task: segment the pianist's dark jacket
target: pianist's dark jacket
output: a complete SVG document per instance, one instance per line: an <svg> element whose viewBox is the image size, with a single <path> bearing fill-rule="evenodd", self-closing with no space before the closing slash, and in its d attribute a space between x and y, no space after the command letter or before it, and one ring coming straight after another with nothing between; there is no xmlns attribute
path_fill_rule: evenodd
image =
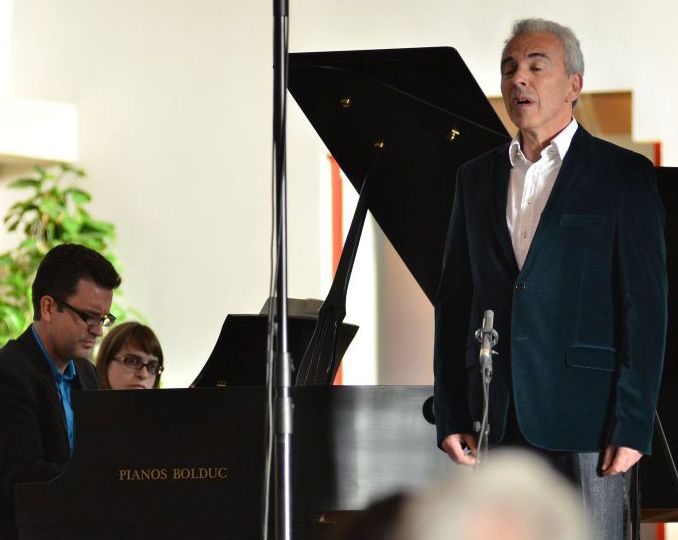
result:
<svg viewBox="0 0 678 540"><path fill-rule="evenodd" d="M665 345L667 313L667 283L664 236L664 212L657 190L654 168L646 158L591 136L580 126L572 141L542 215L522 270L518 270L506 221L506 203L510 171L507 145L466 163L459 171L436 308L435 373L435 410L439 444L449 433L472 433L473 421L481 420L482 394L474 330L481 325L484 310L493 309L500 338L490 393L490 441L501 441L511 395L522 434L534 447L573 452L599 451L610 443L649 453Z"/></svg>
<svg viewBox="0 0 678 540"><path fill-rule="evenodd" d="M17 340L10 341L0 352L0 530L14 522L13 509L14 487L17 482L49 480L58 475L63 469L69 457L69 447L64 414L56 384L43 354L29 327ZM98 385L96 372L92 364L85 360L76 360L76 377L73 382L72 391L83 389L96 389Z"/></svg>

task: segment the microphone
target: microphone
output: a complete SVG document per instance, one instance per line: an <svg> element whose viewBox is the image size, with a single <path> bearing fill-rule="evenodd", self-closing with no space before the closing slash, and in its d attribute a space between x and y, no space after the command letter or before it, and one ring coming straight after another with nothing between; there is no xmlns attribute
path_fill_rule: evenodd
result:
<svg viewBox="0 0 678 540"><path fill-rule="evenodd" d="M491 310L486 310L483 317L482 328L476 331L476 338L480 343L479 360L483 370L488 369L491 373L492 367L492 356L494 354L493 347L498 343L498 335L493 326L494 312Z"/></svg>

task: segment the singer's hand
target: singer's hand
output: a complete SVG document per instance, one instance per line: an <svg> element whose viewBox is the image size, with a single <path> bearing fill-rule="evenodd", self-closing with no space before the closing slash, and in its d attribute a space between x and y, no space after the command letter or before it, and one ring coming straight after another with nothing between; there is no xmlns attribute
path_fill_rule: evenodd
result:
<svg viewBox="0 0 678 540"><path fill-rule="evenodd" d="M610 445L605 449L603 457L603 462L601 466L603 476L610 476L626 472L639 461L642 456L640 452L631 448L614 446Z"/></svg>
<svg viewBox="0 0 678 540"><path fill-rule="evenodd" d="M446 437L442 443L442 448L455 463L465 465L474 465L476 462L477 449L476 451L476 442L474 436L470 434L465 433L461 434L453 434ZM465 453L464 448L464 444L470 451L470 453Z"/></svg>

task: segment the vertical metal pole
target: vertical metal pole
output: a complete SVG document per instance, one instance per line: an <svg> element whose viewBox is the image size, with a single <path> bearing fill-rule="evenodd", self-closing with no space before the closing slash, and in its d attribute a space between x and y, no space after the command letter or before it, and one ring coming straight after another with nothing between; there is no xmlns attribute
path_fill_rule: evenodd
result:
<svg viewBox="0 0 678 540"><path fill-rule="evenodd" d="M276 229L277 259L276 297L277 333L275 361L274 443L275 493L274 503L275 513L275 539L280 540L292 540L291 469L292 402L290 392L291 374L291 361L288 348L287 309L287 210L286 187L286 118L288 9L287 0L274 0L274 102L273 106L274 156L276 191L276 207L277 225Z"/></svg>

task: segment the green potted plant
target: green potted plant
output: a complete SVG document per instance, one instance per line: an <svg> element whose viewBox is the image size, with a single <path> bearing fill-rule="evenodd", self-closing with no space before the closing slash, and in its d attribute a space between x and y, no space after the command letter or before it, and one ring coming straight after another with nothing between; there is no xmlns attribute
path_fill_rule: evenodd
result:
<svg viewBox="0 0 678 540"><path fill-rule="evenodd" d="M16 337L29 325L33 317L31 287L38 265L44 256L52 247L64 243L78 243L97 251L107 258L120 273L120 264L112 249L115 238L115 225L93 218L86 208L93 197L78 185L86 178L84 171L67 164L62 164L50 169L35 166L32 175L17 179L8 184L8 189L31 190L27 198L18 201L11 206L4 217L4 224L9 232L19 231L20 240L17 246L0 255L0 347L9 340ZM125 320L128 311L122 304L115 302L111 310L119 320Z"/></svg>

